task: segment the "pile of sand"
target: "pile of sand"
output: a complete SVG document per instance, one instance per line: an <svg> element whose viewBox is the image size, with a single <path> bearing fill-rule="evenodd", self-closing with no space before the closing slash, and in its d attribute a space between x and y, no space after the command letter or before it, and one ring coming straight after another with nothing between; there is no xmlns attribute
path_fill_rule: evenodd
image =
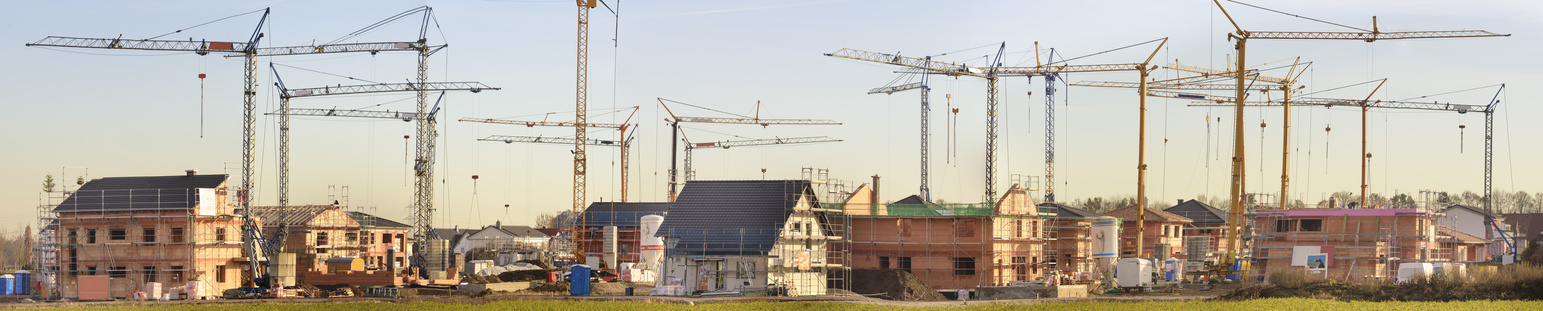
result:
<svg viewBox="0 0 1543 311"><path fill-rule="evenodd" d="M903 270L883 269L857 269L851 271L851 290L857 294L868 295L874 295L878 298L902 301L931 301L946 300L946 298L910 273Z"/></svg>

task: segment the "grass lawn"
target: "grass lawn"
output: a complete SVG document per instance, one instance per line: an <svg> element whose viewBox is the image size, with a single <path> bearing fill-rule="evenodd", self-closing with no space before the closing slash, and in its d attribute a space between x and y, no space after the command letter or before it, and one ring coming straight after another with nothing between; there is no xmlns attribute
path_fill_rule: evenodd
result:
<svg viewBox="0 0 1543 311"><path fill-rule="evenodd" d="M434 310L603 310L610 311L633 310L754 310L778 311L809 310L893 310L897 307L861 304L813 302L788 303L760 302L708 304L692 306L675 304L618 302L564 301L524 301L514 300L490 302L483 304L455 304L430 302L396 303L374 303L368 302L323 304L264 304L205 306L110 307L91 307L82 309L146 310L292 311L311 310L394 310L411 311ZM1293 310L1498 310L1543 310L1543 302L1535 301L1411 302L1350 302L1297 298L1283 299L1266 299L1231 302L1104 302L1045 304L1023 306L917 307L897 308L905 310L926 310L939 309L962 310L1019 310L1023 309L1083 311L1098 310L1139 310L1143 311L1172 310L1194 311L1203 310Z"/></svg>

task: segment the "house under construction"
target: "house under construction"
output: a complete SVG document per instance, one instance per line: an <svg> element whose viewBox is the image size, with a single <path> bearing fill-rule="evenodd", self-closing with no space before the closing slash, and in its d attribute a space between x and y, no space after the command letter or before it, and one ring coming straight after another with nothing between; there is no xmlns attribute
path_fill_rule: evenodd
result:
<svg viewBox="0 0 1543 311"><path fill-rule="evenodd" d="M234 196L227 191L226 175L199 175L190 170L184 176L112 177L92 180L66 195L59 204L46 207L41 213L45 222L58 221L51 246L59 252L57 265L40 267L38 274L40 283L50 285L42 292L45 296L84 300L103 300L128 297L132 293L146 290L152 284L187 285L206 295L241 286L243 268L247 263L242 251L241 228L244 221L230 203Z"/></svg>

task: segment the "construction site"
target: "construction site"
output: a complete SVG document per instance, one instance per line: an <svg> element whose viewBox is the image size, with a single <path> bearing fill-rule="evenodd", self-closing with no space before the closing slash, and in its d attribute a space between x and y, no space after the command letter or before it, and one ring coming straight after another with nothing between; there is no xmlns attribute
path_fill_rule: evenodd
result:
<svg viewBox="0 0 1543 311"><path fill-rule="evenodd" d="M852 4L808 3L739 8L693 7L580 0L570 3L487 3L365 9L327 17L328 8L200 6L197 14L148 15L66 27L54 22L4 36L53 73L28 78L36 83L97 83L97 76L144 72L103 95L78 90L44 102L61 111L90 110L72 103L143 97L165 118L125 111L69 119L34 110L67 138L45 145L58 159L17 155L15 175L45 175L42 193L12 220L23 227L24 254L1 253L0 303L224 300L357 301L570 300L699 303L758 301L836 301L898 306L937 306L946 301L1058 302L1242 300L1295 297L1379 301L1543 300L1543 293L1499 286L1543 281L1543 194L1521 191L1537 187L1539 133L1525 104L1509 119L1508 91L1530 92L1535 78L1485 58L1527 40L1514 20L1489 24L1482 13L1428 15L1439 7L1396 11L1396 24L1379 26L1376 6L1199 0L1158 12L1181 19L1161 27L1112 30L1085 3L1072 6L1086 28L1054 30L1065 48L996 29L967 40L918 35L893 39L825 24ZM1487 62L1471 72L1431 64L1453 56ZM1409 287L1433 284L1467 294L1422 298ZM1465 78L1433 84L1423 70L1447 70ZM1337 296L1324 283L1378 293ZM189 87L188 67L197 68L197 88ZM161 82L163 70L184 78ZM895 20L863 15L855 21Z"/></svg>

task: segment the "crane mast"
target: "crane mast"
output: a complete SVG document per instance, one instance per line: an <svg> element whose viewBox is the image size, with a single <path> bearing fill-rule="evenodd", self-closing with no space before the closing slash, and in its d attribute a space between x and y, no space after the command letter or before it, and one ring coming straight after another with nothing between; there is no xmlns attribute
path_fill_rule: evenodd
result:
<svg viewBox="0 0 1543 311"><path fill-rule="evenodd" d="M1249 39L1275 39L1356 40L1369 42L1380 40L1439 38L1502 37L1511 36L1507 34L1499 34L1481 30L1381 32L1377 27L1376 18L1372 19L1373 29L1369 31L1347 32L1258 31L1243 30L1217 0L1212 1L1235 28L1236 32L1226 35L1229 40L1236 40L1235 49L1238 53L1237 62L1238 68L1245 68L1246 44ZM1230 197L1230 214L1227 231L1229 246L1229 253L1236 253L1240 250L1239 232L1242 228L1244 210L1243 193L1245 184L1244 169L1243 111L1245 96L1244 75L1237 75L1236 79L1235 114L1234 149ZM1364 167L1369 156L1364 150L1360 155L1363 168L1363 178L1360 205L1365 207L1366 187Z"/></svg>

